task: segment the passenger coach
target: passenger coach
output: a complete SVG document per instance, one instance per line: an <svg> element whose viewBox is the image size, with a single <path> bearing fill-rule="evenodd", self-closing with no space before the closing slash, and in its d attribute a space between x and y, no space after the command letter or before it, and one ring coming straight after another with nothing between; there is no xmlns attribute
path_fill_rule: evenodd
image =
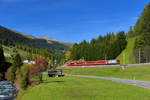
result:
<svg viewBox="0 0 150 100"><path fill-rule="evenodd" d="M79 62L73 62L67 63L67 66L83 66L96 65L115 65L120 64L120 60L106 60L104 61L93 61Z"/></svg>

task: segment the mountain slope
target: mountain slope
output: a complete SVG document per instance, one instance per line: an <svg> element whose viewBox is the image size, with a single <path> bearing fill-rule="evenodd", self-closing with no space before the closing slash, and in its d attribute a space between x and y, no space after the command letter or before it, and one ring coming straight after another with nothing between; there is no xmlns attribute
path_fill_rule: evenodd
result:
<svg viewBox="0 0 150 100"><path fill-rule="evenodd" d="M10 29L8 29L2 26L0 26L0 42L4 44L5 45L14 45L12 46L19 45L23 45L28 46L33 48L48 49L49 49L56 52L63 52L71 48L69 47L71 46L68 46L62 43L57 41L37 38L29 35L23 34L19 32L14 31Z"/></svg>
<svg viewBox="0 0 150 100"><path fill-rule="evenodd" d="M125 58L125 64L131 64L135 63L134 57L132 57L133 50L134 50L135 41L136 37L132 38L128 39L127 43L128 41L126 49L119 55L116 59L120 60L120 63L123 64L124 64L123 59ZM123 57L124 55L124 58Z"/></svg>
<svg viewBox="0 0 150 100"><path fill-rule="evenodd" d="M54 41L52 42L57 42L63 45L70 47L70 48L73 47L74 43L68 42L62 42L58 40L55 40L51 38L47 37L39 37L39 39L44 39L48 41L49 42Z"/></svg>

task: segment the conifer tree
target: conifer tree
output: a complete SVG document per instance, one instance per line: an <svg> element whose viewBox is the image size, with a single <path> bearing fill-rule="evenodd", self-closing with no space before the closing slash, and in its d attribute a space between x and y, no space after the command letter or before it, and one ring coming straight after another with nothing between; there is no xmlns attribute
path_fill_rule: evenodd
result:
<svg viewBox="0 0 150 100"><path fill-rule="evenodd" d="M123 50L125 49L127 43L126 38L126 34L122 31L123 32L119 32L116 36L114 33L108 33L106 36L102 37L104 36L99 36L98 39L92 39L90 43L86 42L85 40L82 42L78 44L75 44L72 49L71 52L71 56L73 60L77 60L85 58L84 59L84 60L89 61L100 60L111 59L115 59L122 51Z"/></svg>
<svg viewBox="0 0 150 100"><path fill-rule="evenodd" d="M16 79L16 71L19 70L20 72L20 69L23 64L21 58L19 54L16 54L15 58L14 56L14 61L12 66L11 69L11 82L13 82L13 84Z"/></svg>
<svg viewBox="0 0 150 100"><path fill-rule="evenodd" d="M109 59L114 59L126 48L127 42L125 33L122 31L117 34L117 38L109 51Z"/></svg>
<svg viewBox="0 0 150 100"><path fill-rule="evenodd" d="M0 80L4 78L5 70L5 59L3 49L1 45L0 46Z"/></svg>
<svg viewBox="0 0 150 100"><path fill-rule="evenodd" d="M134 32L132 28L132 26L130 26L130 31L129 29L127 37L129 38L134 37Z"/></svg>
<svg viewBox="0 0 150 100"><path fill-rule="evenodd" d="M138 20L136 25L135 26L135 30L136 34L140 35L139 39L138 37L135 44L135 48L140 47L137 45L142 45L140 44L142 40L144 44L143 43L142 48L147 47L145 46L150 46L150 40L149 42L150 36L150 3L149 3L144 10L141 16Z"/></svg>
<svg viewBox="0 0 150 100"><path fill-rule="evenodd" d="M19 54L15 54L17 55L15 56L13 66L17 66L15 67L20 68L23 64L22 60Z"/></svg>

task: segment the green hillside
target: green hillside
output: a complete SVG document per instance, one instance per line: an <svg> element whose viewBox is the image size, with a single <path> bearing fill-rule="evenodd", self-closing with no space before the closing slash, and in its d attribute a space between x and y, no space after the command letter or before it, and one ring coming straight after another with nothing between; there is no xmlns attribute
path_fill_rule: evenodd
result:
<svg viewBox="0 0 150 100"><path fill-rule="evenodd" d="M125 57L125 64L131 64L135 63L134 57L132 57L132 55L134 47L136 37L132 38L128 39L127 43L128 41L126 49L124 50L123 51L116 59L120 60L120 63L123 64L123 54Z"/></svg>
<svg viewBox="0 0 150 100"><path fill-rule="evenodd" d="M8 47L3 45L3 49L5 54L16 55L14 54L19 53L22 59L23 60L27 59L28 55L29 57L29 52L24 51L19 49L18 48L16 53L13 49L13 48ZM13 63L11 62L13 62L13 58L9 57L5 57L6 61Z"/></svg>
<svg viewBox="0 0 150 100"><path fill-rule="evenodd" d="M54 52L58 53L62 52L60 53L64 52L63 53L67 50L71 48L65 44L64 44L59 41L60 42L52 40L42 39L35 37L23 34L22 33L11 30L2 26L0 26L0 43L4 44L2 45L11 46L23 46L21 45L27 46L31 48L46 49L48 49Z"/></svg>
<svg viewBox="0 0 150 100"><path fill-rule="evenodd" d="M57 60L57 64L59 64L63 62L65 52L71 48L73 44L74 43L63 42L47 38L39 38L17 32L10 29L6 28L2 26L0 26L0 43L3 47L5 55L5 58L7 62L13 62L13 57L14 59L15 54L19 53L22 59L22 60L26 60L26 59L30 60L34 60L40 58L48 59L53 61L54 59Z"/></svg>
<svg viewBox="0 0 150 100"><path fill-rule="evenodd" d="M12 48L5 46L3 46L4 52L5 53L10 54L13 55L11 54L15 54L17 53L13 52ZM17 49L17 52L21 55L27 55L29 53L22 50Z"/></svg>

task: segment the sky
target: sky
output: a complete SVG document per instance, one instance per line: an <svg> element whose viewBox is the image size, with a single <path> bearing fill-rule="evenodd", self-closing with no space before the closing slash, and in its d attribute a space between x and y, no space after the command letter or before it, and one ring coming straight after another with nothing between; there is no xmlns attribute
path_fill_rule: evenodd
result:
<svg viewBox="0 0 150 100"><path fill-rule="evenodd" d="M84 40L90 41L93 38L98 38L99 34L103 36L110 32L112 32L116 33L120 31L123 31L128 32L130 26L134 26L138 18L141 14L146 5L150 2L150 0L0 0L0 25L26 34L38 37L47 37L66 42L76 42L78 43Z"/></svg>

